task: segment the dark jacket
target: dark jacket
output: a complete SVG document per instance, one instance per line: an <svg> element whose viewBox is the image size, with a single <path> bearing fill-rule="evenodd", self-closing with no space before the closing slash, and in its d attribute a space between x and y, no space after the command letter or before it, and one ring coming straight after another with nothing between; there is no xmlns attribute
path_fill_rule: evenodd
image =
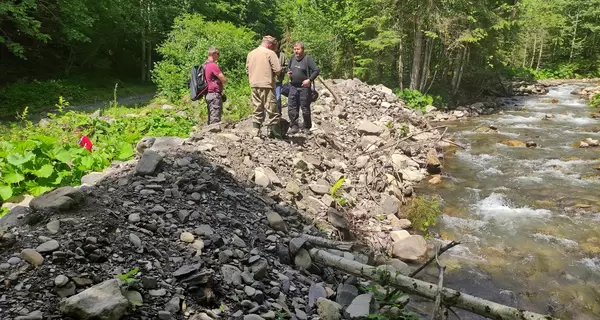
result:
<svg viewBox="0 0 600 320"><path fill-rule="evenodd" d="M292 86L297 87L301 87L303 80L310 79L313 83L319 74L319 70L317 66L314 61L313 57L309 55L305 55L302 59L298 60L296 56L292 56L289 61L289 65L288 68L292 73L290 82Z"/></svg>

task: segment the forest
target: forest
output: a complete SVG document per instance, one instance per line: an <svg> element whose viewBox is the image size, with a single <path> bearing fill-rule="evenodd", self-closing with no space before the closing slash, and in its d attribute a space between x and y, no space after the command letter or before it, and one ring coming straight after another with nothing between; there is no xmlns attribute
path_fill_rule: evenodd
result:
<svg viewBox="0 0 600 320"><path fill-rule="evenodd" d="M0 95L4 103L0 110L3 116L12 115L26 106L53 105L60 94L80 103L105 91L110 97L115 83L120 83L121 94L149 90L156 86L160 95L172 99L184 92L190 64L204 61L207 45L222 47L222 66L233 81L230 90L244 94L244 76L240 71L246 53L258 44L260 37L269 33L281 40L284 49L290 54L294 40L303 40L309 54L314 55L324 77L355 77L370 83L382 83L398 90L409 89L434 95L440 103L479 94L498 85L498 79L533 79L595 77L599 75L600 15L600 0L429 0L425 1L369 0L293 0L271 1L262 0L194 2L183 0L96 1L84 0L8 0L0 4L0 67L2 71Z"/></svg>

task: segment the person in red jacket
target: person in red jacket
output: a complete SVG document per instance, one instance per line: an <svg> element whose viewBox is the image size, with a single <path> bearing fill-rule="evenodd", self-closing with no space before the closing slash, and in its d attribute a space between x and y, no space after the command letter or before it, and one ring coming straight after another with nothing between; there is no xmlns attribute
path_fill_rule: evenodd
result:
<svg viewBox="0 0 600 320"><path fill-rule="evenodd" d="M91 141L87 135L84 135L79 138L78 142L77 142L79 146L83 147L89 151L90 152L92 152L92 149L93 145ZM74 129L74 134L78 135L81 133L82 129L81 127L78 127Z"/></svg>

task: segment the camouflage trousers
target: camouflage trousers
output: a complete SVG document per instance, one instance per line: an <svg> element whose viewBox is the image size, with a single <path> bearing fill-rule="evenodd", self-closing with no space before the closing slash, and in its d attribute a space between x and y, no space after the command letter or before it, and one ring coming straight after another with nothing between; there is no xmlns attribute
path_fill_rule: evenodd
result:
<svg viewBox="0 0 600 320"><path fill-rule="evenodd" d="M207 93L205 99L207 104L208 112L208 124L217 123L221 121L222 113L222 108L223 104L222 97L221 93L217 92Z"/></svg>

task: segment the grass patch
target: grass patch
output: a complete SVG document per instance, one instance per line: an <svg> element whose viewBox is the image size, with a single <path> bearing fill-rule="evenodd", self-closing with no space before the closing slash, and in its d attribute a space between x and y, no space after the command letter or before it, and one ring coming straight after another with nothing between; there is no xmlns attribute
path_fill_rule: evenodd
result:
<svg viewBox="0 0 600 320"><path fill-rule="evenodd" d="M415 228L425 232L427 231L429 227L435 226L438 220L442 213L439 203L436 199L429 199L425 197L421 196L419 197L411 198L408 203L405 211L409 220L410 220Z"/></svg>
<svg viewBox="0 0 600 320"><path fill-rule="evenodd" d="M0 88L0 114L2 118L10 118L14 119L17 114L22 112L27 106L30 113L52 108L61 95L69 104L84 104L112 100L114 94L115 84L118 84L118 88L120 96L127 96L151 93L155 92L156 86L151 83L143 83L136 81L122 81L118 79L102 78L95 78L75 77L77 78L47 80L41 81L36 80L28 81L18 81Z"/></svg>
<svg viewBox="0 0 600 320"><path fill-rule="evenodd" d="M593 108L597 108L600 109L600 93L596 93L588 103L589 106Z"/></svg>

